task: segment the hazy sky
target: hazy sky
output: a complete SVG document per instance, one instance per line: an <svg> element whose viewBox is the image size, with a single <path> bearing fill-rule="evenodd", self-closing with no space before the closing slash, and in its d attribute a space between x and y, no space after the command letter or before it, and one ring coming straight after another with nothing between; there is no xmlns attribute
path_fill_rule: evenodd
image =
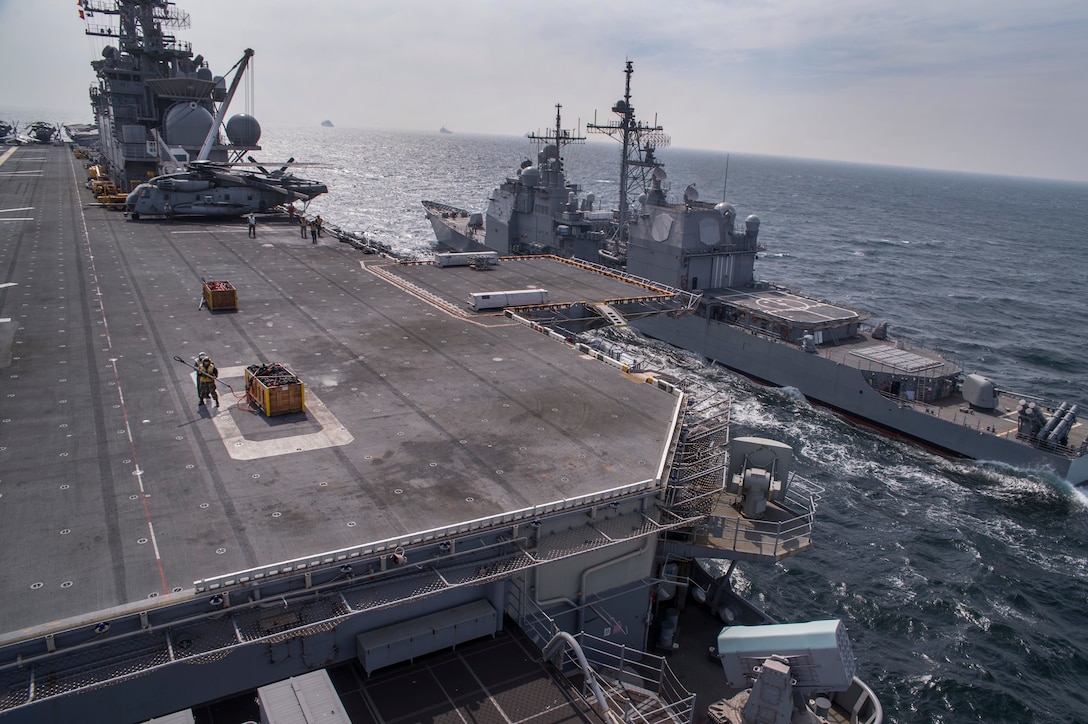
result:
<svg viewBox="0 0 1088 724"><path fill-rule="evenodd" d="M1084 0L727 0L610 0L384 0L180 0L192 24L175 32L208 60L214 74L225 74L248 46L255 50L251 98L237 97L231 111L250 110L265 127L316 125L327 117L340 127L370 127L517 135L549 126L557 103L563 103L564 126L611 120L610 106L622 96L624 60L634 60L633 103L643 120L664 124L673 146L1068 179L1088 180L1088 2ZM0 0L0 108L48 109L76 115L55 120L91 121L86 89L95 81L88 62L99 56L103 42L86 37L75 0Z"/></svg>

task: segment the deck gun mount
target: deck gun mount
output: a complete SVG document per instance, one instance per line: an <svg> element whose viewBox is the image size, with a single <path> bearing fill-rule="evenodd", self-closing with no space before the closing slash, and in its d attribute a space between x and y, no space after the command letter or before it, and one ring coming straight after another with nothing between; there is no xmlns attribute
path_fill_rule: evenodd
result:
<svg viewBox="0 0 1088 724"><path fill-rule="evenodd" d="M763 519L769 500L780 504L785 501L788 490L792 449L789 445L770 439L755 437L739 437L731 440L729 460L726 477L726 492L741 495L740 512L745 518Z"/></svg>

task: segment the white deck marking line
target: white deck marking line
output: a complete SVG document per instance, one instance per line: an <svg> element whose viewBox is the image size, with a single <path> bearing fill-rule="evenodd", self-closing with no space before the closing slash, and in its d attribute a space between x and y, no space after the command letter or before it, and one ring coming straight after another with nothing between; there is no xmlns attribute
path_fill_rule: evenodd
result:
<svg viewBox="0 0 1088 724"><path fill-rule="evenodd" d="M151 537L154 542L154 533L149 503L143 480L143 472L139 462L136 446L132 438L127 407L124 401L123 387L118 366L118 357L114 355L113 345L109 332L108 316L102 298L102 287L98 275L89 231L83 206L77 205L83 241L88 253L88 265L87 276L89 285L98 301L98 307L104 330L107 348L108 360L112 368L122 416L128 435L131 459L138 484L144 516ZM163 595L169 592L163 562L156 542L153 546L156 566L159 574ZM77 198L79 193L78 180L73 157L69 155L69 165L76 188Z"/></svg>

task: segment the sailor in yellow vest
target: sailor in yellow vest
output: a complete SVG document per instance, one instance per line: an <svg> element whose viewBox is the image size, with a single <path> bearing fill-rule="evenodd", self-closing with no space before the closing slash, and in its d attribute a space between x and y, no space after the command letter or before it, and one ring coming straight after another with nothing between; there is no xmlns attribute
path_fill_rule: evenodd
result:
<svg viewBox="0 0 1088 724"><path fill-rule="evenodd" d="M197 388L199 399L199 405L204 405L207 398L213 399L217 408L219 405L219 400L216 388L216 382L218 375L218 371L213 362L207 354L202 352L198 356L196 365L197 377Z"/></svg>

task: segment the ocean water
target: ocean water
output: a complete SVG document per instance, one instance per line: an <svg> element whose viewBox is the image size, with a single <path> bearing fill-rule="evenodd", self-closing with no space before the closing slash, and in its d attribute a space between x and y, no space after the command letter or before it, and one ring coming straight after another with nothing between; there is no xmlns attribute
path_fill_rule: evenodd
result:
<svg viewBox="0 0 1088 724"><path fill-rule="evenodd" d="M636 352L655 365L732 397L733 434L770 436L794 446L796 470L826 486L813 550L772 567L745 566L741 580L745 592L781 621L841 617L848 626L862 677L879 693L888 722L1088 722L1088 505L1082 492L1053 477L992 464L947 460L850 424L825 410L811 407L795 390L765 388L661 344L644 344ZM1088 240L1088 185L733 154L716 153L664 148L661 153L675 196L694 181L703 200L729 199L742 217L756 213L762 220L758 276L868 311L910 342L940 349L970 370L988 374L1008 389L1085 403L1088 366ZM300 160L296 173L328 181L330 192L309 208L342 228L366 233L408 255L426 255L434 236L418 202L427 198L482 212L492 188L535 151L525 138L311 128L265 131L263 161ZM618 144L590 143L566 148L568 179L591 191L607 209L618 199Z"/></svg>

